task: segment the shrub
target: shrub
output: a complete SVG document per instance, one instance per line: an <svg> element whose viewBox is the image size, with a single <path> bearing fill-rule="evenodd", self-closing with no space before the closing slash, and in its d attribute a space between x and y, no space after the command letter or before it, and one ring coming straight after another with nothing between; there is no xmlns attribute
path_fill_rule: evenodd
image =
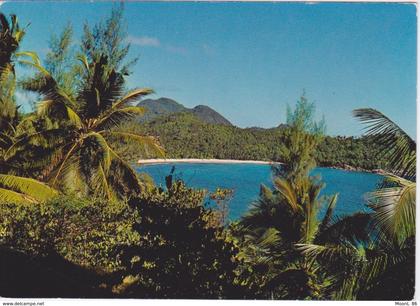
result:
<svg viewBox="0 0 420 306"><path fill-rule="evenodd" d="M46 203L36 205L32 204L0 204L0 245L35 256L46 256L53 251L72 263L104 273L114 272L120 268L120 258L118 252L124 245L130 245L139 239L138 234L132 230L132 225L136 217L135 211L131 210L124 202L110 202L98 199L86 199L82 200L71 196L62 196Z"/></svg>
<svg viewBox="0 0 420 306"><path fill-rule="evenodd" d="M230 240L222 224L214 221L219 217L214 211L203 205L204 192L187 188L181 181L173 182L169 176L167 183L168 190L156 189L139 198L131 199L130 205L136 209L140 217L134 227L141 239L137 243L125 248L122 258L127 270L121 276L121 282L114 290L125 297L158 298L232 298L238 296L240 288L235 285L235 270L238 264L236 257L238 250Z"/></svg>

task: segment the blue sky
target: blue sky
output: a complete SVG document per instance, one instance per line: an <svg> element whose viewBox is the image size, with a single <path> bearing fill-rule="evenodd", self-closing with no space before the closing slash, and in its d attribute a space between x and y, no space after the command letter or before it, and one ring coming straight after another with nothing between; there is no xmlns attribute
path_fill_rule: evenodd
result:
<svg viewBox="0 0 420 306"><path fill-rule="evenodd" d="M328 135L361 135L362 125L352 118L351 110L361 107L372 107L380 110L394 120L412 136L416 135L416 10L414 5L398 4L325 3L319 4L287 3L205 3L131 2L125 4L125 18L129 37L132 43L131 56L141 56L129 81L130 87L152 87L156 90L155 98L163 96L172 98L188 107L205 104L214 108L236 125L243 127L252 126L271 127L285 121L286 105L295 103L304 89L309 100L316 102L318 117L325 115ZM69 20L73 24L76 38L80 36L83 23L87 21L92 24L109 14L113 4L109 2L65 2L61 3L33 2L6 2L0 8L3 13L16 13L22 24L30 24L21 49L37 51L42 58L48 50L48 41L51 33L58 33Z"/></svg>

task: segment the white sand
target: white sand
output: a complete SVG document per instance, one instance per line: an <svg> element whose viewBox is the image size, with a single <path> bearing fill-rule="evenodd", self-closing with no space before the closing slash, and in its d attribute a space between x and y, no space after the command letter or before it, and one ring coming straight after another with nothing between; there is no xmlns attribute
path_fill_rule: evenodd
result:
<svg viewBox="0 0 420 306"><path fill-rule="evenodd" d="M214 164L267 164L281 164L279 163L267 161L249 160L241 160L219 159L142 159L137 161L138 164L157 164L180 163L191 163Z"/></svg>

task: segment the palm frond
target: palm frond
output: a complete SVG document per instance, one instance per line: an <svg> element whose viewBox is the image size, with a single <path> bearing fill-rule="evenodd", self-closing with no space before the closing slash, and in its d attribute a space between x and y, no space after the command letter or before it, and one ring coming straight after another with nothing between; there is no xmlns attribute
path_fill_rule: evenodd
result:
<svg viewBox="0 0 420 306"><path fill-rule="evenodd" d="M367 124L367 128L366 135L370 135L373 136L375 141L382 147L382 151L381 155L387 159L391 171L400 176L406 177L411 180L415 179L416 173L416 143L411 137L394 122L377 110L369 108L355 109L352 114L362 122Z"/></svg>
<svg viewBox="0 0 420 306"><path fill-rule="evenodd" d="M97 170L93 172L93 184L95 188L95 195L99 196L103 196L109 200L116 198L112 190L111 186L109 186L108 179L109 181L108 175L110 174L106 174L104 168L102 164L100 164Z"/></svg>
<svg viewBox="0 0 420 306"><path fill-rule="evenodd" d="M33 198L27 195L8 189L2 188L0 186L0 205L3 203L36 203L37 201Z"/></svg>
<svg viewBox="0 0 420 306"><path fill-rule="evenodd" d="M54 188L57 184L59 177L68 172L66 170L70 167L72 167L72 163L70 162L75 154L76 151L80 148L81 144L78 140L77 142L73 143L68 149L68 152L65 154L63 159L59 162L59 166L57 170L53 172L55 174L54 175L51 181L51 184Z"/></svg>
<svg viewBox="0 0 420 306"><path fill-rule="evenodd" d="M46 101L41 101L38 105L37 111L39 116L46 116L52 119L59 120L67 119L70 123L75 125L76 127L81 128L83 124L81 119L77 113L70 107L66 105L66 104L59 100L44 100Z"/></svg>
<svg viewBox="0 0 420 306"><path fill-rule="evenodd" d="M19 60L19 64L20 64L25 67L34 69L38 71L43 75L49 77L51 77L48 71L39 63L31 61L25 60Z"/></svg>
<svg viewBox="0 0 420 306"><path fill-rule="evenodd" d="M142 184L133 168L125 161L114 151L110 147L110 151L112 156L111 167L111 171L112 175L109 176L109 183L112 187L120 196L124 198L137 193L137 194L141 193L145 186Z"/></svg>
<svg viewBox="0 0 420 306"><path fill-rule="evenodd" d="M274 228L268 228L261 237L257 240L255 244L264 249L271 248L277 244L280 240L280 234L278 230Z"/></svg>
<svg viewBox="0 0 420 306"><path fill-rule="evenodd" d="M375 211L373 216L374 224L388 233L393 238L404 239L415 234L415 213L416 191L416 184L408 180L395 176L389 176L388 179L389 180L397 185L394 187L381 188L374 192L368 193L368 198L369 206Z"/></svg>
<svg viewBox="0 0 420 306"><path fill-rule="evenodd" d="M48 130L42 130L42 131L27 135L25 135L17 140L5 153L4 158L7 160L16 154L20 149L24 149L27 144L39 144L47 142L49 146L53 147L66 142L68 138L72 137L71 131L68 131L64 129L50 129Z"/></svg>
<svg viewBox="0 0 420 306"><path fill-rule="evenodd" d="M136 89L132 90L125 95L114 103L113 104L111 110L113 111L127 106L131 103L136 101L142 97L154 93L153 89L147 88L139 88L141 89Z"/></svg>
<svg viewBox="0 0 420 306"><path fill-rule="evenodd" d="M306 186L303 193L307 195L302 198L306 199L304 201L303 209L305 210L304 218L304 222L302 223L302 227L304 230L304 234L299 241L303 243L307 243L312 242L318 230L319 224L318 213L322 203L324 202L319 199L319 194L324 187L323 183L313 178L303 180Z"/></svg>
<svg viewBox="0 0 420 306"><path fill-rule="evenodd" d="M370 240L369 235L368 227L371 222L371 215L367 213L358 212L348 216L338 217L333 217L329 225L317 234L314 240L315 243L322 245L326 243L331 243L338 244L343 241L358 242L366 242Z"/></svg>
<svg viewBox="0 0 420 306"><path fill-rule="evenodd" d="M32 61L32 63L38 66L41 66L41 62L36 52L30 51L20 51L15 53L15 56L19 58L22 57L29 57Z"/></svg>
<svg viewBox="0 0 420 306"><path fill-rule="evenodd" d="M326 212L319 227L319 233L321 233L325 231L328 225L330 225L335 207L338 199L338 194L334 194L330 199L329 203L328 204Z"/></svg>
<svg viewBox="0 0 420 306"><path fill-rule="evenodd" d="M117 109L109 113L105 113L98 121L95 126L97 130L111 129L112 128L117 127L122 123L129 120L134 118L134 117L143 115L145 111L144 108L136 106L129 107L125 107L120 109Z"/></svg>
<svg viewBox="0 0 420 306"><path fill-rule="evenodd" d="M331 262L337 258L345 258L351 256L360 256L358 249L353 245L349 243L345 244L342 243L338 245L327 245L305 244L295 244L295 247L301 254L309 257L320 258L327 260Z"/></svg>
<svg viewBox="0 0 420 306"><path fill-rule="evenodd" d="M26 197L35 199L37 201L45 201L54 197L58 195L57 191L43 183L31 178L22 177L11 175L4 174L0 174L0 184L4 189L8 189L17 193L21 194L23 198Z"/></svg>
<svg viewBox="0 0 420 306"><path fill-rule="evenodd" d="M150 136L144 136L136 134L126 132L112 131L108 132L106 131L102 134L109 136L111 136L137 143L140 147L139 148L140 151L142 148L145 153L146 157L152 156L162 157L166 156L164 150L159 144L155 138Z"/></svg>
<svg viewBox="0 0 420 306"><path fill-rule="evenodd" d="M296 194L295 191L292 186L287 180L279 177L274 179L274 185L276 189L287 201L287 202L294 212L297 212L301 210L301 207L299 203L298 204L298 199Z"/></svg>

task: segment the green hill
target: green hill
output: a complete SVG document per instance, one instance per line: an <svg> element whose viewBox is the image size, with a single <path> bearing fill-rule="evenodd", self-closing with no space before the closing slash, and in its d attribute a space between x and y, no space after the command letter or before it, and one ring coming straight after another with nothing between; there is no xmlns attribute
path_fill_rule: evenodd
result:
<svg viewBox="0 0 420 306"><path fill-rule="evenodd" d="M285 125L269 129L257 128L241 128L233 126L206 123L191 112L181 112L172 114L156 117L150 121L139 124L135 122L130 123L129 128L134 131L157 137L165 149L167 158L204 158L282 161L282 153L285 148L283 144ZM342 137L334 137L326 136L317 151L317 160L319 165L345 168L374 169L381 168L382 162L376 157L377 153L374 146L370 146L368 138ZM125 151L125 156L134 161L141 157L139 148L131 147Z"/></svg>
<svg viewBox="0 0 420 306"><path fill-rule="evenodd" d="M168 115L181 112L190 113L194 115L201 120L206 123L216 124L227 125L231 126L233 124L230 122L219 113L208 106L203 105L199 105L191 109L187 108L174 100L167 98L162 97L158 99L147 99L142 101L137 105L144 107L147 111L145 116L139 118L139 122L146 122L156 118L163 115Z"/></svg>

